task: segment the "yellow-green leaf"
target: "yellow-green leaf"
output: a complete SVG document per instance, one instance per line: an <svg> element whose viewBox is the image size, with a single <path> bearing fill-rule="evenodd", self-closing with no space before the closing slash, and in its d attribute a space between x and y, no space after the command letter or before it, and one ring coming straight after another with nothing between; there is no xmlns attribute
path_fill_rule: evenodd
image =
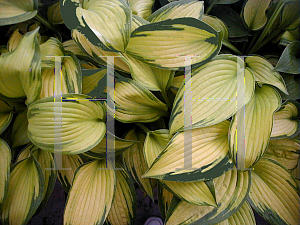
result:
<svg viewBox="0 0 300 225"><path fill-rule="evenodd" d="M32 18L37 14L38 2L37 0L25 0L21 1L17 0L1 0L0 5L0 26L7 25L8 25L19 23L28 20Z"/></svg>
<svg viewBox="0 0 300 225"><path fill-rule="evenodd" d="M111 152L115 151L115 154L119 154L121 153L133 145L137 143L137 141L130 140L126 140L119 138L107 131L108 136L108 140L106 137L107 135L104 137L100 143L90 150L82 154L85 156L96 159L103 158L105 158L107 153L107 152ZM114 148L112 149L107 146L107 142L113 142L114 144Z"/></svg>
<svg viewBox="0 0 300 225"><path fill-rule="evenodd" d="M165 220L167 213L170 207L170 204L174 196L174 195L165 188L162 185L158 184L158 203L161 215L163 220Z"/></svg>
<svg viewBox="0 0 300 225"><path fill-rule="evenodd" d="M3 225L8 225L12 224L17 225L26 225L34 214L39 206L42 200L44 192L44 178L41 166L34 157L32 154L30 157L23 160L19 162L14 165L11 172L8 190L7 197L1 209L1 220Z"/></svg>
<svg viewBox="0 0 300 225"><path fill-rule="evenodd" d="M0 135L4 132L9 125L13 117L13 108L10 107L6 102L1 99L0 100Z"/></svg>
<svg viewBox="0 0 300 225"><path fill-rule="evenodd" d="M264 157L273 159L282 165L286 168L290 170L292 170L297 167L300 151L300 143L299 139L293 138L295 139L284 138L282 139L277 139L273 140L271 139Z"/></svg>
<svg viewBox="0 0 300 225"><path fill-rule="evenodd" d="M176 134L156 159L148 171L142 177L148 177L170 181L198 181L212 179L221 175L234 166L229 156L228 133L230 122L226 120L218 124L209 127L201 128L196 128L190 131L181 132ZM191 132L189 136L185 139L185 132ZM184 167L188 162L192 168L188 168ZM187 154L187 146L192 149ZM184 157L188 154L192 154L192 157Z"/></svg>
<svg viewBox="0 0 300 225"><path fill-rule="evenodd" d="M131 74L132 78L142 84L143 84L143 86L152 91L160 91L165 92L169 87L172 81L174 75L174 71L170 70L166 70L154 67L140 61L134 58L129 55L124 53L123 55L124 59L127 63L129 66L131 70Z"/></svg>
<svg viewBox="0 0 300 225"><path fill-rule="evenodd" d="M89 76L83 76L82 81L82 93L84 94L88 94L94 90L97 87L100 80L106 84L108 82L104 80L101 79L106 75L107 71L107 69L103 69L99 70L98 68L97 72Z"/></svg>
<svg viewBox="0 0 300 225"><path fill-rule="evenodd" d="M60 8L60 2L57 2L55 3L48 8L47 15L49 22L53 24L64 24L63 19L61 15Z"/></svg>
<svg viewBox="0 0 300 225"><path fill-rule="evenodd" d="M204 181L194 182L184 182L164 181L160 181L167 189L173 193L178 197L192 204L201 205L211 205L216 206L215 198L208 187ZM149 168L163 150L170 140L169 131L165 129L160 130L152 131L148 132L145 140L144 149L144 153L145 159Z"/></svg>
<svg viewBox="0 0 300 225"><path fill-rule="evenodd" d="M70 192L69 191L71 187L75 172L79 166L83 164L83 162L82 158L78 155L62 155L61 158L62 165L61 163L62 168L57 168L58 178L62 186L66 192Z"/></svg>
<svg viewBox="0 0 300 225"><path fill-rule="evenodd" d="M156 0L127 0L128 3L133 14L134 14L144 19L146 19L151 15L152 11L152 7L155 1Z"/></svg>
<svg viewBox="0 0 300 225"><path fill-rule="evenodd" d="M134 122L153 122L164 116L167 116L167 105L162 102L147 89L141 84L133 80L129 80L126 82L119 82L115 84L115 89L113 89L108 93L110 96L110 101L115 101L115 111L108 107L108 111L118 120L125 123Z"/></svg>
<svg viewBox="0 0 300 225"><path fill-rule="evenodd" d="M202 17L204 12L204 3L203 1L193 0L182 0L180 1L176 1L165 5L159 9L155 11L152 15L151 14L147 20L148 20L153 23L153 22L157 22L169 19L172 19L184 17L190 17L201 20Z"/></svg>
<svg viewBox="0 0 300 225"><path fill-rule="evenodd" d="M173 211L166 220L166 225L185 225L194 223L195 224L216 224L230 217L239 210L239 209L243 204L249 192L250 188L250 171L242 172L235 170L229 170L229 171L213 180L215 188L216 198L218 206L217 208L210 206L198 206L190 204L184 201L180 201L174 208Z"/></svg>
<svg viewBox="0 0 300 225"><path fill-rule="evenodd" d="M248 0L245 5L242 12L244 20L250 30L258 30L262 28L266 23L267 21L267 17L265 13L271 1L272 0L266 0L262 1L258 0Z"/></svg>
<svg viewBox="0 0 300 225"><path fill-rule="evenodd" d="M181 87L176 96L174 102L169 123L170 133L173 134L178 131L182 131L184 127L184 110L190 109L192 116L192 126L185 126L186 129L213 125L225 120L232 116L242 107L249 102L253 95L254 89L254 78L252 73L246 68L243 75L239 71L243 66L244 62L238 57L227 55L220 55L203 66L192 71L192 75L191 79L186 81ZM191 89L191 105L185 106L185 91L189 86ZM243 93L237 93L244 89L244 100L239 98L243 96ZM242 78L244 74L245 81L244 83Z"/></svg>
<svg viewBox="0 0 300 225"><path fill-rule="evenodd" d="M281 109L279 110L274 114L273 127L271 135L272 138L295 137L294 136L298 134L300 129L299 116L299 112L300 106L298 102L291 100L285 101L282 105Z"/></svg>
<svg viewBox="0 0 300 225"><path fill-rule="evenodd" d="M55 183L57 176L54 159L52 153L44 151L38 148L32 144L29 144L19 155L17 161L20 161L31 156L32 153L41 166L44 177L44 187L45 187L43 195L43 199L37 211L40 211L45 205L50 197L50 196L55 185Z"/></svg>
<svg viewBox="0 0 300 225"><path fill-rule="evenodd" d="M41 71L41 57L40 50L37 38L38 33L38 29L34 30L34 31L26 33L23 37L18 46L14 51L1 55L0 60L0 69L1 67L0 76L1 80L0 87L0 93L7 97L14 98L22 97L27 96L26 103L29 105L39 97L40 91L42 86Z"/></svg>
<svg viewBox="0 0 300 225"><path fill-rule="evenodd" d="M122 154L122 160L124 165L134 179L139 185L144 192L147 193L153 200L153 187L151 183L151 180L147 178L146 179L142 178L142 175L147 171L148 167L147 163L144 156L143 151L144 143L146 136L144 132L136 129L133 129L128 132L125 137L125 140L134 140L139 141L138 143L128 148L128 150L123 153Z"/></svg>
<svg viewBox="0 0 300 225"><path fill-rule="evenodd" d="M76 29L86 37L92 44L97 46L106 51L112 51L114 52L119 51L124 52L129 40L131 24L131 10L125 1L119 0L84 0L81 5L80 0L65 0L61 2L61 11L64 22L69 29Z"/></svg>
<svg viewBox="0 0 300 225"><path fill-rule="evenodd" d="M300 200L296 188L297 184L291 175L286 169L276 162L270 159L263 158L254 166L254 170L252 172L252 183L251 188L248 199L252 207L271 224L298 224L300 216L299 213L299 204Z"/></svg>
<svg viewBox="0 0 300 225"><path fill-rule="evenodd" d="M216 30L216 31L220 32L220 36L225 40L228 41L229 34L227 25L221 20L218 18L214 16L208 15L203 15L202 20L204 22L208 24Z"/></svg>
<svg viewBox="0 0 300 225"><path fill-rule="evenodd" d="M247 201L245 201L243 205L240 207L238 211L226 220L223 221L215 225L256 225L256 222L253 211L251 207Z"/></svg>
<svg viewBox="0 0 300 225"><path fill-rule="evenodd" d="M37 101L30 105L28 111L28 135L32 143L43 150L54 152L55 150L55 144L58 144L58 149L64 154L75 154L82 153L89 150L95 146L101 141L105 134L106 127L105 122L106 113L104 107L101 102L84 100L90 96L75 94L65 94L61 97L66 98L61 102L54 102L54 97L48 97ZM72 100L67 100L68 97Z"/></svg>
<svg viewBox="0 0 300 225"><path fill-rule="evenodd" d="M122 168L122 170L116 170L116 189L113 202L107 218L107 219L111 225L126 225L133 224L136 207L136 203L137 199L134 185L133 181L127 172L123 169L119 163L117 163L116 166L118 168Z"/></svg>
<svg viewBox="0 0 300 225"><path fill-rule="evenodd" d="M0 156L1 154L0 161L0 207L1 207L6 198L8 190L9 179L10 173L11 156L11 152L10 148L6 142L2 139L0 139Z"/></svg>
<svg viewBox="0 0 300 225"><path fill-rule="evenodd" d="M264 85L260 88L257 84L254 95L254 96L251 100L245 107L244 112L245 112L244 121L245 121L244 125L245 135L244 143L245 149L245 168L249 168L259 161L264 154L267 149L272 129L274 112L280 108L281 102L281 98L278 92L272 86ZM240 151L237 147L237 132L244 132L237 130L237 116L235 115L231 123L229 143L230 143L230 151L233 159L235 160L239 151Z"/></svg>
<svg viewBox="0 0 300 225"><path fill-rule="evenodd" d="M205 63L218 54L221 46L221 39L216 31L211 27L205 23L194 18L179 18L175 19L171 19L141 26L132 32L126 51L126 53L141 61L156 67L174 70L183 70L185 65L184 56L187 55L194 55L198 57L192 57L192 65L195 67Z"/></svg>
<svg viewBox="0 0 300 225"><path fill-rule="evenodd" d="M263 84L269 84L274 86L286 94L288 94L285 84L284 80L278 72L274 71L274 68L271 63L267 61L267 60L260 56L247 56L245 60L247 67L250 68L254 75L255 79L255 81L259 83L260 85Z"/></svg>
<svg viewBox="0 0 300 225"><path fill-rule="evenodd" d="M28 131L28 124L27 113L27 109L20 113L19 113L14 122L12 130L12 139L13 143L12 148L18 147L19 146L28 144L30 141L30 140L27 133Z"/></svg>
<svg viewBox="0 0 300 225"><path fill-rule="evenodd" d="M73 183L72 187L69 193L64 214L64 225L81 225L83 224L88 225L103 224L108 214L112 204L115 191L116 181L116 175L111 163L108 160L106 168L106 160L96 160L83 165L77 170Z"/></svg>
<svg viewBox="0 0 300 225"><path fill-rule="evenodd" d="M23 35L20 33L18 28L17 28L10 37L7 44L7 48L9 52L10 52L16 49L21 40Z"/></svg>

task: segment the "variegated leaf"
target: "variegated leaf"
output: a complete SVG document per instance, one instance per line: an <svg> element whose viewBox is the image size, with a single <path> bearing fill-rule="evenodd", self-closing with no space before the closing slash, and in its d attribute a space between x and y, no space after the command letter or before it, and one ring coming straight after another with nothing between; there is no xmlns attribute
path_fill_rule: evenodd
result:
<svg viewBox="0 0 300 225"><path fill-rule="evenodd" d="M156 0L126 0L128 3L133 14L134 14L144 19L146 19L150 16L152 12L152 8L155 1Z"/></svg>
<svg viewBox="0 0 300 225"><path fill-rule="evenodd" d="M86 100L89 96L74 94L65 94L61 96L66 99L60 102L54 102L54 97L48 97L37 101L30 105L28 109L28 119L29 123L28 128L28 135L32 143L43 150L54 152L56 148L55 143L62 147L56 147L64 154L76 154L85 152L96 146L101 141L105 134L106 127L105 122L106 113L103 105L99 102Z"/></svg>
<svg viewBox="0 0 300 225"><path fill-rule="evenodd" d="M221 55L199 68L192 70L192 76L190 80L186 80L179 90L175 98L169 124L171 134L186 129L209 126L225 120L232 116L242 107L249 102L253 95L254 89L254 78L252 73L246 68L243 74L238 71L243 68L244 62L239 57L228 55ZM191 112L192 122L192 126L184 125L184 120L185 116L190 116L183 113L189 109ZM191 91L191 105L187 104L184 100L186 95L185 90L190 87ZM240 93L243 89L244 93Z"/></svg>
<svg viewBox="0 0 300 225"><path fill-rule="evenodd" d="M157 22L169 19L172 19L184 17L190 17L201 20L204 12L204 3L203 1L193 0L179 0L181 1L176 1L165 5L159 9L154 12L147 20L153 23L153 22Z"/></svg>
<svg viewBox="0 0 300 225"><path fill-rule="evenodd" d="M30 140L27 133L28 131L28 124L27 113L27 109L20 113L19 113L14 122L12 130L12 139L13 143L12 148L18 147L19 146L28 144L30 141Z"/></svg>
<svg viewBox="0 0 300 225"><path fill-rule="evenodd" d="M112 204L115 192L116 180L116 175L111 163L108 161L106 166L106 160L96 160L83 165L76 172L72 187L69 193L64 214L64 225L80 225L84 224L86 225L103 224L108 214ZM81 198L84 197L84 200Z"/></svg>
<svg viewBox="0 0 300 225"><path fill-rule="evenodd" d="M195 68L207 62L217 55L221 46L221 39L216 31L211 27L205 23L194 18L178 18L176 19L171 19L141 26L132 32L126 51L126 53L141 61L156 67L165 69L176 70L183 70L185 66L184 55L194 55L198 57L192 57L191 63Z"/></svg>
<svg viewBox="0 0 300 225"><path fill-rule="evenodd" d="M0 161L0 209L7 196L8 191L8 187L10 175L10 171L11 157L11 152L10 148L6 142L2 139L0 139L0 156L1 154Z"/></svg>
<svg viewBox="0 0 300 225"><path fill-rule="evenodd" d="M297 192L297 184L289 172L283 167L275 161L269 159L263 158L254 166L254 170L252 172L252 183L251 188L248 199L252 207L271 224L298 224L300 216L299 213L299 196Z"/></svg>

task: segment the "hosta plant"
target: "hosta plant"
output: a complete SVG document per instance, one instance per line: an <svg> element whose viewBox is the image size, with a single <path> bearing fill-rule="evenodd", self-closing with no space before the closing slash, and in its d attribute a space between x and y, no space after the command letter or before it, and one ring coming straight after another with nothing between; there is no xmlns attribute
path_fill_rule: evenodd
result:
<svg viewBox="0 0 300 225"><path fill-rule="evenodd" d="M185 224L256 225L254 210L271 224L299 225L299 159L300 147L299 130L300 91L299 68L299 0L209 0L205 1L191 0L62 0L49 5L33 0L0 0L0 29L8 33L8 40L1 40L0 61L0 220L3 225L25 225L44 208L58 179L68 196L64 213L64 225L123 224L135 224L137 202L134 183L153 200L157 189L161 217L167 225Z"/></svg>

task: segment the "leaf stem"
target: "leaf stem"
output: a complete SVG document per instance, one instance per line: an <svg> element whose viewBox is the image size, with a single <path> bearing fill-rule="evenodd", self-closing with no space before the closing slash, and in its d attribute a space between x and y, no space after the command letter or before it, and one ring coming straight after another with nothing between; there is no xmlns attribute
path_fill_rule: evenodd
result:
<svg viewBox="0 0 300 225"><path fill-rule="evenodd" d="M162 92L161 90L162 97L163 95L164 101L165 101L167 105L170 110L172 109L172 105L167 95L165 90L163 90Z"/></svg>
<svg viewBox="0 0 300 225"><path fill-rule="evenodd" d="M135 123L135 124L140 127L143 131L147 133L151 131L143 124L139 122Z"/></svg>
<svg viewBox="0 0 300 225"><path fill-rule="evenodd" d="M222 40L222 44L233 51L234 52L239 55L243 55L235 46L228 41L224 40Z"/></svg>

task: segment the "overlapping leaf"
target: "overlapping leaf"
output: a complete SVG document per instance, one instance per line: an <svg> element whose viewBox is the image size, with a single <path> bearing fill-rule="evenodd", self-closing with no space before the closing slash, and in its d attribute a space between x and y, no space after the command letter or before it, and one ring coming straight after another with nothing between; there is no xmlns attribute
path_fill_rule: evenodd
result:
<svg viewBox="0 0 300 225"><path fill-rule="evenodd" d="M107 162L107 168L105 160L96 160L83 165L77 170L73 183L72 187L69 193L64 215L64 225L80 225L84 224L86 225L103 224L108 214L112 204L115 191L116 181L116 177L115 172L110 162Z"/></svg>
<svg viewBox="0 0 300 225"><path fill-rule="evenodd" d="M263 84L269 84L274 86L286 94L288 94L286 89L284 80L278 72L274 71L274 68L271 63L270 64L267 60L260 56L247 56L245 60L246 63L248 68L250 68L254 75L255 79L255 81L259 83L260 85Z"/></svg>
<svg viewBox="0 0 300 225"><path fill-rule="evenodd" d="M64 24L63 19L60 12L60 4L61 3L57 2L55 3L48 8L47 15L49 22L53 24Z"/></svg>
<svg viewBox="0 0 300 225"><path fill-rule="evenodd" d="M72 98L68 101L67 99L61 102L54 102L54 97L48 97L35 102L28 108L28 119L29 123L28 128L28 135L32 143L43 150L54 152L55 149L60 151L64 154L75 154L82 153L89 150L95 146L101 141L105 134L106 127L105 122L105 111L104 107L100 102L84 100L90 96L74 94L64 94L62 98Z"/></svg>
<svg viewBox="0 0 300 225"><path fill-rule="evenodd" d="M194 182L184 182L164 181L160 181L164 186L173 193L180 198L192 204L201 205L211 205L216 206L215 198L214 197L206 183L204 181ZM161 130L151 131L147 133L147 136L145 140L144 149L144 155L149 168L163 150L168 143L170 139L168 130L163 129Z"/></svg>
<svg viewBox="0 0 300 225"><path fill-rule="evenodd" d="M185 126L186 129L194 127L201 127L213 125L225 120L233 115L243 106L249 102L252 97L254 90L254 78L252 73L247 68L244 70L244 74L238 71L243 67L243 63L240 58L228 55L222 55L202 66L202 67L192 70L192 76L190 80L186 80L184 85L180 89L177 94L174 102L169 124L170 128L170 133L173 134L179 130L183 130L184 126L184 110L190 110L192 115L192 127L188 126ZM185 85L191 87L191 104L189 105L184 102L185 90L186 89ZM243 75L245 79L244 83Z"/></svg>
<svg viewBox="0 0 300 225"><path fill-rule="evenodd" d="M198 181L212 179L221 175L234 166L228 154L229 149L227 136L230 122L228 121L224 121L220 123L209 127L192 129L190 136L185 138L185 132L177 133L168 144L164 150L160 154L149 169L142 177L148 177L171 181ZM193 168L184 168L189 163ZM193 157L185 157L187 153ZM190 149L189 153L184 152Z"/></svg>
<svg viewBox="0 0 300 225"><path fill-rule="evenodd" d="M208 15L203 15L202 21L208 24L213 27L216 31L220 32L220 35L223 39L224 40L228 41L229 33L228 34L228 29L226 25L223 21L218 18L214 16Z"/></svg>
<svg viewBox="0 0 300 225"><path fill-rule="evenodd" d="M286 168L290 170L292 170L297 167L300 151L300 143L299 139L293 138L295 139L284 138L282 139L277 139L273 140L271 139L264 157L273 159L274 160L278 162Z"/></svg>
<svg viewBox="0 0 300 225"><path fill-rule="evenodd" d="M283 52L275 68L276 72L277 71L294 74L299 74L300 72L300 65L298 53L300 48L300 43L299 41L295 41L288 45Z"/></svg>
<svg viewBox="0 0 300 225"><path fill-rule="evenodd" d="M22 97L27 96L26 104L29 104L36 100L39 96L42 85L41 72L41 59L40 50L37 38L38 29L34 30L34 31L26 33L23 37L17 48L13 51L6 54L1 55L0 60L0 65L1 69L0 74L1 81L0 86L0 93L7 97L14 98ZM23 62L17 64L15 62ZM24 54L26 56L24 59Z"/></svg>
<svg viewBox="0 0 300 225"><path fill-rule="evenodd" d="M179 1L175 1L164 6L154 12L147 20L153 23L153 22L157 22L169 19L172 19L184 17L190 17L201 20L202 17L204 12L204 3L203 1L191 0L181 0Z"/></svg>
<svg viewBox="0 0 300 225"><path fill-rule="evenodd" d="M296 189L297 184L290 174L286 169L276 162L270 159L263 158L254 166L254 170L252 172L252 183L251 188L248 199L252 207L269 222L272 224L298 224L300 215L299 214L299 196Z"/></svg>
<svg viewBox="0 0 300 225"><path fill-rule="evenodd" d="M146 19L151 15L152 11L152 7L155 1L156 0L127 0L128 3L133 14L134 14L142 18Z"/></svg>
<svg viewBox="0 0 300 225"><path fill-rule="evenodd" d="M23 36L19 31L19 29L17 28L10 37L7 44L7 50L10 52L16 49L21 40Z"/></svg>
<svg viewBox="0 0 300 225"><path fill-rule="evenodd" d="M28 109L26 109L17 116L14 122L12 130L12 137L13 143L12 148L18 147L19 146L28 144L30 141L27 134L28 129L27 110Z"/></svg>
<svg viewBox="0 0 300 225"><path fill-rule="evenodd" d="M1 207L5 200L7 195L8 189L9 180L10 170L11 156L11 152L10 148L6 142L2 139L0 139L0 156L1 154L0 161L0 207Z"/></svg>
<svg viewBox="0 0 300 225"><path fill-rule="evenodd" d="M13 108L12 108L4 101L0 99L0 135L4 132L9 125L13 117Z"/></svg>
<svg viewBox="0 0 300 225"><path fill-rule="evenodd" d="M271 137L276 138L293 137L298 134L300 129L299 118L299 112L300 106L298 102L291 100L285 101L282 105L281 109L274 114L274 119Z"/></svg>
<svg viewBox="0 0 300 225"><path fill-rule="evenodd" d="M192 57L192 65L199 66L205 63L218 54L221 46L221 41L217 32L211 27L205 23L194 18L177 18L144 25L136 29L131 35L126 51L126 53L144 62L156 67L167 69L177 70L178 69L183 70L185 65L184 56L187 55L194 55L198 57Z"/></svg>
<svg viewBox="0 0 300 225"><path fill-rule="evenodd" d="M258 162L265 152L269 141L272 129L274 112L279 109L281 102L281 98L278 92L272 87L268 85L264 85L260 88L257 84L254 95L254 96L249 103L245 106L244 125L244 130L237 130L236 125L237 127L238 120L242 120L235 115L231 123L230 138L229 137L230 147L230 152L235 160L240 151L245 151L245 168L251 167ZM238 137L238 132L244 132L245 129L245 134L240 136L244 137L244 143L245 149L237 149Z"/></svg>
<svg viewBox="0 0 300 225"><path fill-rule="evenodd" d="M126 151L122 154L122 158L124 165L134 179L139 185L145 193L147 193L153 200L153 193L151 180L147 178L147 179L142 178L142 175L147 171L148 167L144 157L143 150L144 143L146 136L143 132L139 130L134 129L129 131L125 137L125 140L134 140L139 141L138 143L132 146Z"/></svg>
<svg viewBox="0 0 300 225"><path fill-rule="evenodd" d="M37 0L28 0L24 1L12 0L2 0L0 3L0 26L7 25L9 25L19 23L28 20L32 18L37 14L38 2Z"/></svg>
<svg viewBox="0 0 300 225"><path fill-rule="evenodd" d="M163 220L165 220L166 216L170 206L170 204L174 196L174 195L165 188L163 188L163 186L158 184L158 203L161 215Z"/></svg>
<svg viewBox="0 0 300 225"><path fill-rule="evenodd" d="M57 174L55 170L55 164L53 155L49 152L43 151L35 146L31 144L30 143L19 155L17 161L20 161L31 156L32 153L41 166L44 177L44 190L43 199L37 211L40 211L42 208L47 202L53 190L57 176Z"/></svg>
<svg viewBox="0 0 300 225"><path fill-rule="evenodd" d="M127 172L123 169L121 170L116 170L116 189L113 202L107 218L108 222L112 225L124 225L133 224L136 207L136 194L133 181L132 180ZM118 163L116 167L118 168L122 168L120 164Z"/></svg>
<svg viewBox="0 0 300 225"><path fill-rule="evenodd" d="M83 164L83 162L82 158L78 155L61 155L61 167L63 168L57 168L58 178L62 186L66 192L69 192L70 189L72 184L73 179L75 175L75 172L79 166Z"/></svg>
<svg viewBox="0 0 300 225"><path fill-rule="evenodd" d="M91 1L84 0L81 5L80 0L65 0L61 2L61 11L63 19L69 29L75 29L82 34L94 45L106 51L112 51L114 52L119 51L124 52L129 40L131 24L131 12L129 7L124 0L89 0Z"/></svg>
<svg viewBox="0 0 300 225"><path fill-rule="evenodd" d="M108 101L115 101L115 111L111 108L108 107L108 111L118 120L126 123L133 122L152 122L159 119L161 117L167 115L167 106L163 103L157 98L147 89L139 83L133 80L129 80L126 82L119 82L115 84L115 89L108 93L110 97Z"/></svg>
<svg viewBox="0 0 300 225"><path fill-rule="evenodd" d="M44 193L44 178L41 166L40 165L35 158L31 155L30 157L23 160L15 164L11 172L8 190L7 197L2 206L0 216L2 224L12 224L23 225L27 224L39 206L42 200Z"/></svg>
<svg viewBox="0 0 300 225"><path fill-rule="evenodd" d="M227 219L237 212L244 203L250 189L250 172L248 171L243 173L236 170L229 170L229 171L213 180L215 187L216 198L218 206L218 208L211 206L198 206L190 204L184 201L181 201L176 204L172 206L172 211L166 220L166 225L189 224L215 224Z"/></svg>

